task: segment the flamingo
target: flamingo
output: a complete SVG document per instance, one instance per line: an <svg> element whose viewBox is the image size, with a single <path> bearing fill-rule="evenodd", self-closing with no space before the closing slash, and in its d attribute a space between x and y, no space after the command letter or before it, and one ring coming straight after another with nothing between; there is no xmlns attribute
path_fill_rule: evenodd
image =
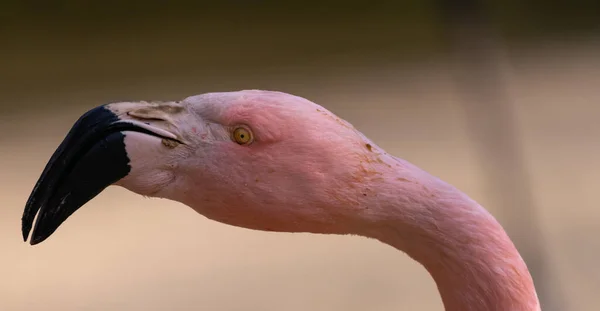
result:
<svg viewBox="0 0 600 311"><path fill-rule="evenodd" d="M491 214L461 191L409 162L389 154L347 122L323 107L302 97L276 91L244 90L200 94L177 101L109 103L92 109L78 119L46 165L26 204L22 219L22 234L26 242L33 226L30 244L35 245L44 241L74 212L109 186L116 185L143 196L164 198L183 203L208 218L223 223L255 230L360 235L380 241L404 252L423 266L435 281L445 309L451 311L479 310L526 311L541 310L532 278L524 261L501 225Z"/></svg>

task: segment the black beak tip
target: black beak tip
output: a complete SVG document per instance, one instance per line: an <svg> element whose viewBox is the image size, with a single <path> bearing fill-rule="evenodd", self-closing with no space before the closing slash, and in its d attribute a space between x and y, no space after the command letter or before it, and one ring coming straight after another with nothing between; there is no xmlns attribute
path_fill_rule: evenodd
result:
<svg viewBox="0 0 600 311"><path fill-rule="evenodd" d="M35 236L35 235L30 239L29 244L33 246L38 244L44 241L47 238L44 238L40 236Z"/></svg>
<svg viewBox="0 0 600 311"><path fill-rule="evenodd" d="M23 240L25 242L27 242L29 235L31 232L33 222L32 218L31 220L28 218L31 218L24 215L22 218L22 223L21 228Z"/></svg>
<svg viewBox="0 0 600 311"><path fill-rule="evenodd" d="M22 229L22 233L23 241L26 242L27 242L28 237L29 233L29 229L28 231L27 229L23 227Z"/></svg>
<svg viewBox="0 0 600 311"><path fill-rule="evenodd" d="M126 123L119 123L119 118L104 106L100 106L89 111L78 120L52 156L34 188L26 204L22 219L21 231L25 243L29 237L29 244L35 245L45 241L70 215L113 183L128 175L130 170L129 161L124 140L125 136L124 131L137 129Z"/></svg>

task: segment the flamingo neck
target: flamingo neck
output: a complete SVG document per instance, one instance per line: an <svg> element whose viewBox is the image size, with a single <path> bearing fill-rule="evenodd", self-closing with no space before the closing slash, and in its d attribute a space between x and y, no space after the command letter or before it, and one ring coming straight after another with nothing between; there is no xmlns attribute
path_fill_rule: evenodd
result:
<svg viewBox="0 0 600 311"><path fill-rule="evenodd" d="M533 311L541 310L531 276L524 261L502 227L491 214L458 190L408 163L400 160L402 169L386 176L384 183L378 186L381 191L374 211L368 217L374 222L367 236L373 237L406 253L425 267L435 281L446 311L490 310Z"/></svg>

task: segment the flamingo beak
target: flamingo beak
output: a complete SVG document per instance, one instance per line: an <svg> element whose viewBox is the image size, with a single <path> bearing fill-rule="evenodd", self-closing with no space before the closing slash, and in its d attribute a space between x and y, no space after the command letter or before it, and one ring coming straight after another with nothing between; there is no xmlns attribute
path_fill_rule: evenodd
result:
<svg viewBox="0 0 600 311"><path fill-rule="evenodd" d="M22 231L24 242L27 240L37 214L37 218L30 241L30 245L35 245L45 240L56 231L59 226L79 208L99 194L106 188L128 175L131 169L124 139L127 131L134 131L166 139L174 139L165 136L164 132L156 131L140 122L129 120L124 120L106 106L99 106L89 111L79 118L52 156L46 166L31 193L24 210L22 218Z"/></svg>

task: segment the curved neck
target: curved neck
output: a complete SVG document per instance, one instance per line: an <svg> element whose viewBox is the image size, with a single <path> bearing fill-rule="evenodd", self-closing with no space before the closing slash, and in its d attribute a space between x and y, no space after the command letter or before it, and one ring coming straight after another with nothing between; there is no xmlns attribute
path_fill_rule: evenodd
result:
<svg viewBox="0 0 600 311"><path fill-rule="evenodd" d="M533 311L540 310L538 299L531 276L524 262L510 239L495 218L475 202L453 187L426 173L407 162L398 159L401 169L388 174L378 186L380 191L375 208L368 215L371 224L366 235L375 238L404 252L424 266L435 280L446 311L489 310Z"/></svg>

